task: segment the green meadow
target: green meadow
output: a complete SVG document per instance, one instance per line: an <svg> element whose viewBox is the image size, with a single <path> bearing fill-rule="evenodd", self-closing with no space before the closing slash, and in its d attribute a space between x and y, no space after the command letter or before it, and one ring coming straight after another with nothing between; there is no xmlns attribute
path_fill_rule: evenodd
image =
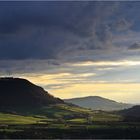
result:
<svg viewBox="0 0 140 140"><path fill-rule="evenodd" d="M58 105L51 105L47 107L44 107L40 109L36 109L24 114L25 113L0 113L0 138L45 138L49 139L68 138L120 138L139 138L140 124L140 122L126 122L124 121L122 116L114 113L114 112L97 111L93 111L89 109L80 108L80 107L61 104L56 104Z"/></svg>

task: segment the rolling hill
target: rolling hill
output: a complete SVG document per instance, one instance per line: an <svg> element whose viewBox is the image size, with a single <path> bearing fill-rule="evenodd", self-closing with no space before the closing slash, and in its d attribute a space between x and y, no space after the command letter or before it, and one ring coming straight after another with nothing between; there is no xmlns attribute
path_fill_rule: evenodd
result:
<svg viewBox="0 0 140 140"><path fill-rule="evenodd" d="M130 104L121 103L108 99L97 96L88 96L86 97L78 98L66 99L64 100L65 102L74 104L80 106L80 107L89 108L93 110L103 110L107 111L120 110L132 107L134 105Z"/></svg>

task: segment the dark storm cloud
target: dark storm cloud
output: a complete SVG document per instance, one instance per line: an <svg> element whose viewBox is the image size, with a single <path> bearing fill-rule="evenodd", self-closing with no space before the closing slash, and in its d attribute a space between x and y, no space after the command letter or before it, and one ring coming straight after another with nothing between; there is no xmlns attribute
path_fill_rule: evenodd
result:
<svg viewBox="0 0 140 140"><path fill-rule="evenodd" d="M135 43L133 44L127 49L132 50L134 51L135 49L136 51L140 50L140 43Z"/></svg>
<svg viewBox="0 0 140 140"><path fill-rule="evenodd" d="M69 55L68 51L73 52L77 52L83 50L90 50L103 49L107 46L112 35L109 25L105 21L111 16L112 16L117 7L117 3L111 2L107 3L99 2L80 2L75 2L1 2L0 9L0 59L46 59L57 59L58 57L63 58L62 55L67 53Z"/></svg>
<svg viewBox="0 0 140 140"><path fill-rule="evenodd" d="M0 70L3 71L8 70L16 72L30 72L32 71L37 72L52 68L53 67L58 66L63 63L71 62L88 61L113 61L125 59L139 55L139 53L128 50L139 48L134 46L128 47L131 43L127 43L127 32L134 28L134 24L136 27L140 21L137 20L140 3L116 2L96 2L92 1L88 2L84 1L80 2L80 1L73 2L69 1L68 2L64 1L60 2L55 1L43 2L0 2ZM124 38L119 38L120 34L124 34ZM52 60L48 65L48 61L53 59L53 63Z"/></svg>
<svg viewBox="0 0 140 140"><path fill-rule="evenodd" d="M122 18L121 20L121 18L116 22L114 22L111 26L113 30L119 31L123 31L127 30L133 25L131 21L127 21L126 19Z"/></svg>
<svg viewBox="0 0 140 140"><path fill-rule="evenodd" d="M45 73L43 72L52 73L56 73L56 70L57 72L59 68L63 67L60 63L59 61L55 60L56 61L52 60L0 60L0 75L4 75L11 74L11 75L18 74L31 73L29 74L34 73Z"/></svg>

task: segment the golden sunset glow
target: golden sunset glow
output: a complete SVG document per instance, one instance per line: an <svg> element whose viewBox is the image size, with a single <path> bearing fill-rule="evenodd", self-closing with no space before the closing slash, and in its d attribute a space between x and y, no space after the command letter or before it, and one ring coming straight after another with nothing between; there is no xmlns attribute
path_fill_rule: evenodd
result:
<svg viewBox="0 0 140 140"><path fill-rule="evenodd" d="M117 101L124 102L128 102L128 100L132 102L139 102L140 96L139 92L140 84L107 84L98 84L94 83L92 84L76 84L66 88L62 89L50 90L54 95L63 98L70 98L82 96L100 96L112 99L116 99Z"/></svg>
<svg viewBox="0 0 140 140"><path fill-rule="evenodd" d="M81 78L88 78L86 77L93 75L91 76L97 75L93 73L80 74L62 73L58 73L60 74L48 74L44 75L28 76L24 76L21 78L25 78L36 84L44 86L45 85L52 85L56 86L49 89L48 88L44 88L49 91L52 94L57 97L59 97L63 99L70 98L88 96L100 96L116 100L122 102L128 102L128 100L134 103L138 103L139 102L140 94L139 95L140 84L138 83L128 83L130 81L125 81L126 83L109 83L105 81L101 81L95 82L97 81L86 82L82 81L80 82L78 81L83 79ZM59 86L59 84L65 85L67 86ZM68 79L71 77L72 77L72 79Z"/></svg>
<svg viewBox="0 0 140 140"><path fill-rule="evenodd" d="M104 61L96 62L90 61L78 63L73 64L73 66L133 66L140 65L140 61L131 61L126 60L122 61L114 61L116 62L108 61Z"/></svg>

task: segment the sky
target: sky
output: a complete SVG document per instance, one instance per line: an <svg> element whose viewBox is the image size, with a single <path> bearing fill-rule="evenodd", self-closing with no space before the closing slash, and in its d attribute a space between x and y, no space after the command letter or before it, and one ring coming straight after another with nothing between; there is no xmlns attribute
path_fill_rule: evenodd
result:
<svg viewBox="0 0 140 140"><path fill-rule="evenodd" d="M121 102L132 103L140 103L140 25L140 2L124 1L104 2L106 1L26 1L17 1L13 2L7 1L4 2L0 1L0 77L9 76L25 78L49 91L53 95L62 99L69 98L89 96L101 96Z"/></svg>

